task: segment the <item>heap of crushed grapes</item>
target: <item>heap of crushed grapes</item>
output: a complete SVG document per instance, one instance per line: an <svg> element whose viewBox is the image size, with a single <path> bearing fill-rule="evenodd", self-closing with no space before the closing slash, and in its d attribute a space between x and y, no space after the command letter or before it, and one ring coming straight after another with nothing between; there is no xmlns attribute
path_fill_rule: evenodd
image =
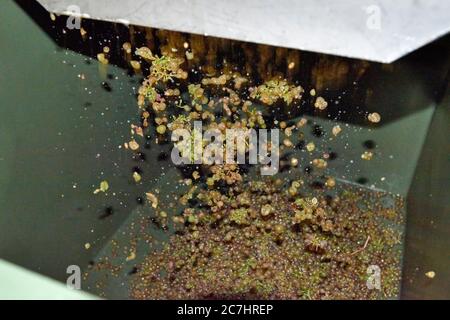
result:
<svg viewBox="0 0 450 320"><path fill-rule="evenodd" d="M398 221L399 218L393 210L376 205L377 201L360 192L348 192L332 199L325 197L291 197L281 180L251 182L236 185L223 194L215 190L203 191L197 195L204 205L202 209L187 209L178 220L183 226L162 251L156 252L146 258L134 283L133 298L146 299L213 299L217 298L308 299L364 299L390 297L398 295L399 263L395 246L400 242L399 235L394 229L383 227L383 220ZM383 286L382 291L370 290L367 285L367 268L371 265L377 265L382 271Z"/></svg>

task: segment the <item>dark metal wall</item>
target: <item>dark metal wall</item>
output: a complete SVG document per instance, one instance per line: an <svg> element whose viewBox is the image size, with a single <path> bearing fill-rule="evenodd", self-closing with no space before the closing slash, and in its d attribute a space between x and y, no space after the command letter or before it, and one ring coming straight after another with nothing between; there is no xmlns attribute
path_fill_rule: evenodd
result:
<svg viewBox="0 0 450 320"><path fill-rule="evenodd" d="M406 247L404 261L402 296L407 299L450 299L450 142L450 87L447 87L447 94L436 110L430 127L408 196L407 209ZM435 272L435 278L431 279L424 274L431 271Z"/></svg>

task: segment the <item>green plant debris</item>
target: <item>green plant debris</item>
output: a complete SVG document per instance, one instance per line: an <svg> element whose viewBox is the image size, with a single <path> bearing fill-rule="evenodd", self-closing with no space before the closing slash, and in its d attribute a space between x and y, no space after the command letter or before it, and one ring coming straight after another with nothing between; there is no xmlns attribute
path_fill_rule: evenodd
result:
<svg viewBox="0 0 450 320"><path fill-rule="evenodd" d="M100 193L98 192L102 192L104 193L109 189L109 185L107 181L105 180L100 182L99 188L95 189L93 193L96 194Z"/></svg>

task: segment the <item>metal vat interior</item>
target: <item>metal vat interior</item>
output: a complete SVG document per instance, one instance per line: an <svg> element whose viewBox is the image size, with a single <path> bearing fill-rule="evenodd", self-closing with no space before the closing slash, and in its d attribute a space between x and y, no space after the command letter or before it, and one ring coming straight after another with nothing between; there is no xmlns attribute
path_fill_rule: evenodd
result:
<svg viewBox="0 0 450 320"><path fill-rule="evenodd" d="M0 148L0 200L2 208L0 218L0 257L64 282L67 266L77 264L84 270L108 249L109 240L126 228L143 208L136 201L149 187L135 186L129 179L130 171L138 165L151 176L159 176L165 169L155 155L168 150L166 146L150 146L145 165L134 160L117 147L129 136L129 122L139 118L134 95L142 77L128 70L119 49L134 31L133 42L144 44L150 36L157 51L167 41L172 45L182 38L200 42L206 49L199 57L212 66L226 58L251 71L253 77L279 72L286 73L307 88L316 87L330 101L340 102L335 113L318 114L307 104L295 114L280 113L280 118L290 120L302 115L314 120L327 133L334 123L326 118L338 117L346 132L345 138L332 146L338 156L327 173L343 180L407 197L407 218L401 298L450 298L448 249L450 240L449 132L449 38L445 37L411 55L389 65L224 40L159 31L95 21L82 21L93 38L83 41L78 31L62 34L63 17L52 23L47 12L33 3L4 1L0 13L1 32L4 46L0 63L0 94L2 98ZM92 188L104 176L117 191L116 197L92 197ZM368 140L375 142L377 153L383 155L367 163L360 161L350 164L350 160L358 158ZM108 45L112 50L111 66L100 66L95 57L104 45L104 38L111 41ZM361 115L374 111L383 114L383 122L378 126L368 126ZM298 59L298 68L288 72L284 59L288 54ZM126 297L126 290L112 284L108 297ZM428 270L434 270L438 276L434 281L423 276ZM256 52L252 62L245 55L246 51ZM79 74L86 74L86 80L81 84ZM92 243L92 248L86 251L84 243ZM300 164L306 155L299 154ZM128 266L131 271L135 262L130 262Z"/></svg>

